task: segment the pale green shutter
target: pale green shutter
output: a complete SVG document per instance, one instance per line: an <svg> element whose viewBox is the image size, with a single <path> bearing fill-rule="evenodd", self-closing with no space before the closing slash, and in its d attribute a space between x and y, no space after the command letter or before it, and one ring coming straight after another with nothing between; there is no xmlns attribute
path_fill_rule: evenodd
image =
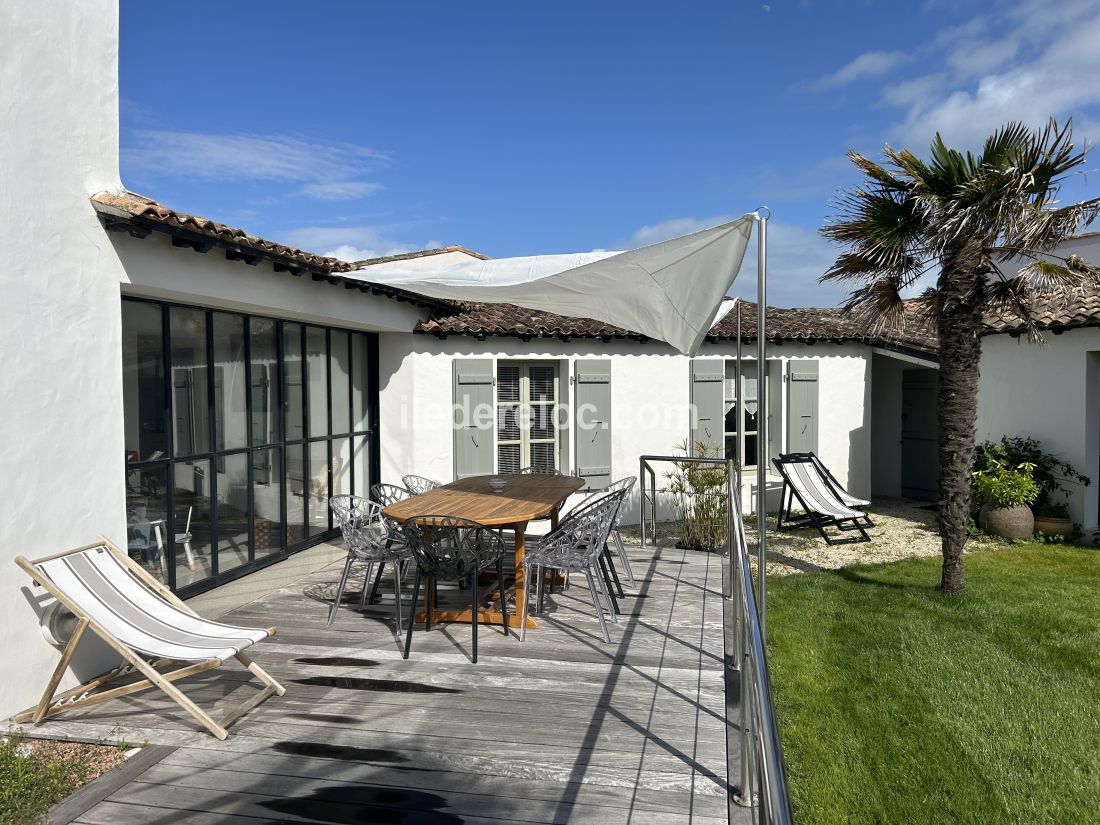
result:
<svg viewBox="0 0 1100 825"><path fill-rule="evenodd" d="M699 444L705 445L709 457L724 457L724 361L720 359L692 359L691 364L691 399L692 409L689 454L696 455L700 452Z"/></svg>
<svg viewBox="0 0 1100 825"><path fill-rule="evenodd" d="M575 402L574 409L577 475L584 480L586 490L597 490L605 488L612 481L611 458L611 359L586 359L575 361Z"/></svg>
<svg viewBox="0 0 1100 825"><path fill-rule="evenodd" d="M818 386L819 364L815 359L808 361L790 361L788 369L788 451L793 452L816 452L818 448Z"/></svg>
<svg viewBox="0 0 1100 825"><path fill-rule="evenodd" d="M494 441L495 413L493 390L493 359L455 359L453 363L455 407L453 425L455 478L459 479L474 475L494 473Z"/></svg>

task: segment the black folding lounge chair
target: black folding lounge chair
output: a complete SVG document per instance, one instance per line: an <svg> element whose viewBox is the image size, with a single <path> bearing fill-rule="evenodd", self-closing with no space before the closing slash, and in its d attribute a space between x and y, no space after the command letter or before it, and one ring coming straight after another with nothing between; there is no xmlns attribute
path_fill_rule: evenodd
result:
<svg viewBox="0 0 1100 825"><path fill-rule="evenodd" d="M852 495L843 487L815 453L809 451L807 454L843 505L853 509L862 510L870 505L870 501ZM874 523L869 516L865 514L864 526L874 527Z"/></svg>
<svg viewBox="0 0 1100 825"><path fill-rule="evenodd" d="M807 527L815 527L829 545L867 541L871 540L865 529L867 518L866 514L844 504L833 489L808 453L781 455L772 462L784 480L780 511L777 522L777 530ZM857 530L860 537L833 538L826 531L826 527L833 527L840 531ZM795 500L805 512L796 516L792 511Z"/></svg>

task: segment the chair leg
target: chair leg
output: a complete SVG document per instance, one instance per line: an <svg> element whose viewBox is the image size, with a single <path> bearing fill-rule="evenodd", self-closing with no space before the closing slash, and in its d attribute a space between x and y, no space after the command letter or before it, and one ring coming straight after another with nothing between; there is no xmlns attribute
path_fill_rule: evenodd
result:
<svg viewBox="0 0 1100 825"><path fill-rule="evenodd" d="M476 664L478 657L477 643L478 639L479 609L478 596L477 572L471 578L471 585L470 589L471 593L472 619L472 663Z"/></svg>
<svg viewBox="0 0 1100 825"><path fill-rule="evenodd" d="M615 541L619 557L623 565L630 586L633 590L637 588L637 583L631 568L624 543L617 528L612 534Z"/></svg>
<svg viewBox="0 0 1100 825"><path fill-rule="evenodd" d="M402 629L401 590L401 583L402 577L400 564L396 563L392 563L392 569L394 581L395 601L394 609L396 634L400 636Z"/></svg>
<svg viewBox="0 0 1100 825"><path fill-rule="evenodd" d="M436 581L434 576L425 575L425 589L424 593L425 597L426 623L426 632L430 632L431 628L433 610L436 605L435 596Z"/></svg>
<svg viewBox="0 0 1100 825"><path fill-rule="evenodd" d="M526 624L529 608L529 590L532 566L526 564L522 572L517 571L517 575L523 575L524 579L522 591L522 605L517 604L517 607L520 611L520 641L525 641Z"/></svg>
<svg viewBox="0 0 1100 825"><path fill-rule="evenodd" d="M374 563L370 562L367 566L364 572L359 605L360 611L366 607L368 600L368 590L374 568ZM380 568L379 574L382 572Z"/></svg>
<svg viewBox="0 0 1100 825"><path fill-rule="evenodd" d="M190 569L194 569L194 557L191 545L191 540L187 539L183 544L186 559Z"/></svg>
<svg viewBox="0 0 1100 825"><path fill-rule="evenodd" d="M422 577L421 571L418 565L413 591L410 612L407 624L407 632L406 641L403 653L403 658L408 660L410 652L413 630L415 622L415 615ZM430 615L430 605L428 605Z"/></svg>
<svg viewBox="0 0 1100 825"><path fill-rule="evenodd" d="M610 643L610 637L603 614L604 610L602 600L597 591L596 586L591 568L587 568L585 572L588 581L590 592L605 643Z"/></svg>
<svg viewBox="0 0 1100 825"><path fill-rule="evenodd" d="M618 612L616 603L613 592L610 589L605 576L600 572L593 571L593 575L597 584L597 588L602 597L606 597L607 605L607 611L612 618L613 622L617 623Z"/></svg>
<svg viewBox="0 0 1100 825"><path fill-rule="evenodd" d="M608 569L612 578L617 593L619 598L624 598L625 594L620 581L609 546L605 541L603 553L607 569Z"/></svg>
<svg viewBox="0 0 1100 825"><path fill-rule="evenodd" d="M544 610L544 591L546 570L542 567L537 567L536 586L537 593L536 602L536 614L541 616Z"/></svg>
<svg viewBox="0 0 1100 825"><path fill-rule="evenodd" d="M610 576L607 570L603 553L599 553L597 556L602 581L611 606L611 614L616 617L619 612L619 607L613 589L613 584Z"/></svg>
<svg viewBox="0 0 1100 825"><path fill-rule="evenodd" d="M349 554L341 577L338 584L333 602L330 608L327 624L330 627L333 623L342 599L343 594L354 559L353 555Z"/></svg>
<svg viewBox="0 0 1100 825"><path fill-rule="evenodd" d="M385 566L385 562L379 563L379 568L374 580L367 603L375 603L379 596L379 592L380 584ZM364 581L364 590L365 588L366 578Z"/></svg>
<svg viewBox="0 0 1100 825"><path fill-rule="evenodd" d="M497 559L497 566L498 588L504 632L505 637L510 636L509 625L509 620L507 608L507 601L505 591L503 569L503 558Z"/></svg>

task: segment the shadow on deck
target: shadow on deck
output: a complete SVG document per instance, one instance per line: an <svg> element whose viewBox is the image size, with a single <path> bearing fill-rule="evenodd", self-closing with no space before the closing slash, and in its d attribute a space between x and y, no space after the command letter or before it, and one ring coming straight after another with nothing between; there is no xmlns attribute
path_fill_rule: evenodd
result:
<svg viewBox="0 0 1100 825"><path fill-rule="evenodd" d="M255 658L288 688L285 696L271 700L236 723L223 743L203 732L173 704L149 692L41 725L32 734L159 745L140 772L74 819L86 823L255 823L259 822L394 823L726 823L721 556L669 548L628 546L639 589L628 591L610 645L604 644L584 587L557 592L524 643L494 627L481 628L478 665L469 662L470 627L460 624L416 628L410 660L403 660L392 627L392 595L363 612L342 608L332 629L325 626L328 605L310 596L324 595L339 576L339 562L277 587L223 616L227 622L279 628L279 635L255 648ZM184 691L205 707L239 699L247 673L229 666L181 682ZM348 600L358 604L358 582Z"/></svg>

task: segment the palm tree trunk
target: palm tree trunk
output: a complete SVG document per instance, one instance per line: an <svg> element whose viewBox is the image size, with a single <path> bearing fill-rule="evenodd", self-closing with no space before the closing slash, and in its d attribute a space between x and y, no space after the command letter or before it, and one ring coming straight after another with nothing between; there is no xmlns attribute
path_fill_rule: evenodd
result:
<svg viewBox="0 0 1100 825"><path fill-rule="evenodd" d="M980 287L983 277L980 268L980 258L973 257L973 251L964 249L949 262L939 280L940 308L938 323L940 346L938 397L939 514L943 561L940 589L945 595L965 592L965 582L962 555L966 537L971 504L971 476L975 447L982 318L981 312Z"/></svg>

